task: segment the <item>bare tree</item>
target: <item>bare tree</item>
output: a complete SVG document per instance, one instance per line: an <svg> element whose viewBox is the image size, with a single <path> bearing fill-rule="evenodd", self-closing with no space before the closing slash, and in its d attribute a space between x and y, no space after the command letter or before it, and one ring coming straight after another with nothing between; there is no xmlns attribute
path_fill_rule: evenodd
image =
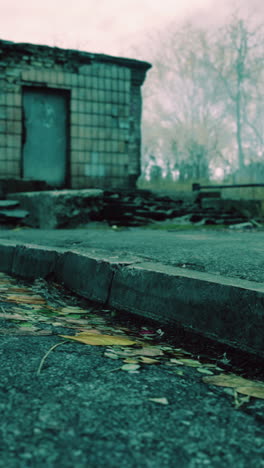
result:
<svg viewBox="0 0 264 468"><path fill-rule="evenodd" d="M252 21L242 19L235 14L226 25L209 30L204 29L187 24L177 29L173 25L148 43L148 58L153 64L153 69L150 73L146 84L143 121L144 147L149 149L148 153L154 155L156 161L163 161L163 167L169 166L181 170L186 174L185 178L208 178L210 170L220 166L237 167L241 169L253 159L257 160L263 155L264 115L263 83L264 79L263 62L263 28Z"/></svg>
<svg viewBox="0 0 264 468"><path fill-rule="evenodd" d="M211 42L213 54L205 53L204 60L205 67L213 71L214 79L218 86L218 97L224 104L225 115L229 115L234 122L236 138L238 167L242 170L245 164L245 145L249 136L247 127L249 127L256 138L263 142L259 124L263 122L263 117L257 101L261 98L263 102L263 94L260 88L260 76L263 80L263 48L264 44L263 39L263 31L261 26L251 25L249 19L247 22L235 14L229 23L218 30ZM256 113L261 119L256 121Z"/></svg>
<svg viewBox="0 0 264 468"><path fill-rule="evenodd" d="M210 162L213 158L217 160L221 154L221 142L228 140L228 128L222 118L222 112L219 104L215 105L216 82L212 79L208 80L208 71L202 62L208 48L208 35L205 31L193 28L189 23L175 33L173 29L165 37L159 37L159 49L155 51L153 72L148 82L147 93L145 97L144 126L144 137L147 146L151 140L152 152L154 143L156 140L156 151L164 161L164 165L170 162L171 167L176 167L180 171L182 180L194 178L208 178Z"/></svg>

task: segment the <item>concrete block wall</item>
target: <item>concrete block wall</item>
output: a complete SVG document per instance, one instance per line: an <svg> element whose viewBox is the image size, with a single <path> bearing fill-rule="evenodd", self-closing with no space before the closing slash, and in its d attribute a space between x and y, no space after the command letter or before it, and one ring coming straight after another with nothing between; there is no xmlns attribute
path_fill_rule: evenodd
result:
<svg viewBox="0 0 264 468"><path fill-rule="evenodd" d="M148 64L127 59L113 58L96 54L82 53L49 47L24 44L11 45L0 42L0 172L2 177L22 177L21 170L23 122L23 87L28 86L69 90L69 186L73 188L98 187L125 187L133 185L140 173L140 132L141 102L140 87L143 82ZM138 75L133 71L140 64L146 64L139 68Z"/></svg>
<svg viewBox="0 0 264 468"><path fill-rule="evenodd" d="M15 69L6 68L4 63L0 62L0 169L1 177L7 176L20 177L21 155L22 125L22 101L21 86L17 83L20 78L20 71Z"/></svg>

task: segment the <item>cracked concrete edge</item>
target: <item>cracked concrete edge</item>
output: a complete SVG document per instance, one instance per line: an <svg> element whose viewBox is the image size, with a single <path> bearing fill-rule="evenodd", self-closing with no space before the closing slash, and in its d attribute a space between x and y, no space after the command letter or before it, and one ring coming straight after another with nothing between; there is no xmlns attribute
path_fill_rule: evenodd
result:
<svg viewBox="0 0 264 468"><path fill-rule="evenodd" d="M110 255L107 251L91 249L85 252L14 242L0 241L0 270L26 279L45 278L51 276L82 297L158 321L162 325L181 326L217 341L264 357L263 342L264 314L264 285L254 282L188 270L153 262L145 262L143 258L130 255Z"/></svg>

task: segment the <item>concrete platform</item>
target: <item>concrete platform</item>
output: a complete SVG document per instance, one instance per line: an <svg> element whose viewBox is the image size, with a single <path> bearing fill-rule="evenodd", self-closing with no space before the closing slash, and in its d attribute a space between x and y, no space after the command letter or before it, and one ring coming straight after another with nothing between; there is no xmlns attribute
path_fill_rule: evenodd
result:
<svg viewBox="0 0 264 468"><path fill-rule="evenodd" d="M25 222L29 226L39 228L54 229L66 226L71 226L75 224L87 223L95 215L100 212L102 205L102 201L103 191L98 189L86 189L82 190L56 190L33 192L10 193L6 196L10 200L14 199L19 203L21 207L30 213Z"/></svg>
<svg viewBox="0 0 264 468"><path fill-rule="evenodd" d="M174 326L181 326L218 341L264 357L263 340L264 318L264 283L260 271L263 276L264 252L258 246L263 245L264 233L240 233L231 235L233 254L240 256L240 245L245 249L245 259L238 260L236 275L231 270L231 275L217 274L209 270L219 259L219 243L224 250L223 240L228 240L230 234L224 233L219 235L214 249L208 245L212 239L217 240L217 233L193 233L191 242L189 233L176 234L176 244L168 233L156 233L148 231L142 234L142 230L114 233L110 230L102 231L97 229L89 234L86 230L72 231L45 231L27 230L1 233L0 248L1 270L24 278L53 277L81 296L100 302L113 307L157 320L162 324ZM164 248L168 251L174 247L180 256L184 237L190 248L182 267L174 266L172 259L166 263L162 254ZM204 242L209 258L202 271L190 267L195 247L195 240L198 245ZM156 240L156 255L144 256L137 241L143 236L148 239ZM124 235L128 243L134 235L134 248L124 249ZM251 266L249 263L250 253L254 255ZM249 270L248 279L245 279L245 268ZM151 253L150 248L145 246L145 253ZM203 252L201 252L199 269L203 258ZM162 238L164 245L159 244Z"/></svg>

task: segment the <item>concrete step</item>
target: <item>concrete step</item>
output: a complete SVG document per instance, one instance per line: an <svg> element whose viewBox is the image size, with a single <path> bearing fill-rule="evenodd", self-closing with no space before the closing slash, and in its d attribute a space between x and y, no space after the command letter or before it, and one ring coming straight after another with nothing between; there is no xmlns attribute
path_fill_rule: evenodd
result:
<svg viewBox="0 0 264 468"><path fill-rule="evenodd" d="M19 201L13 200L0 200L0 208L13 208L19 206Z"/></svg>
<svg viewBox="0 0 264 468"><path fill-rule="evenodd" d="M21 220L26 218L29 214L30 213L26 210L20 209L14 209L10 210L0 210L0 220L1 218L8 219L17 219Z"/></svg>

